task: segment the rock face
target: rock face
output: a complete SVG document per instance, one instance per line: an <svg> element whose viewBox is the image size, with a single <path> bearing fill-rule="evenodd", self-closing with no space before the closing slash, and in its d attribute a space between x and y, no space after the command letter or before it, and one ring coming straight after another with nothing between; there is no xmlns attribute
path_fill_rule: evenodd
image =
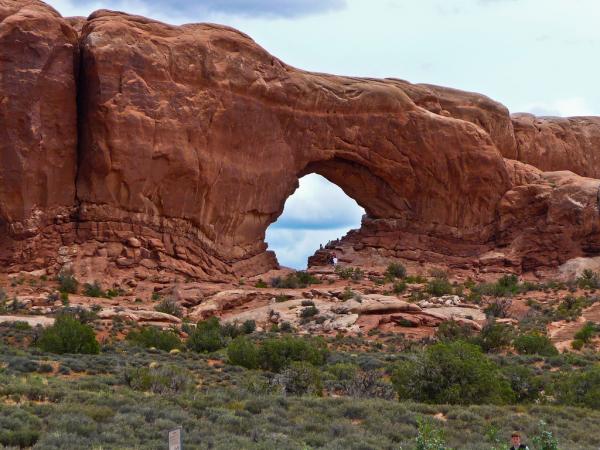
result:
<svg viewBox="0 0 600 450"><path fill-rule="evenodd" d="M549 117L536 117L530 114L514 114L512 118L518 151L517 159L545 171L569 170L582 176L600 178L600 117L573 117L569 118Z"/></svg>
<svg viewBox="0 0 600 450"><path fill-rule="evenodd" d="M77 131L76 80L78 48L77 34L55 10L39 1L0 0L0 262L4 265L17 261L26 264L35 259L34 249L44 245L57 246L59 238L54 224L63 217L68 219L75 201L75 178L77 167ZM40 242L40 233L45 233L44 243Z"/></svg>
<svg viewBox="0 0 600 450"><path fill-rule="evenodd" d="M34 0L0 0L0 46L13 56L1 67L3 92L12 92L25 72L40 89L38 95L15 94L11 101L0 103L2 117L22 117L2 129L0 197L0 217L6 233L2 243L2 261L11 269L66 265L83 257L104 259L112 269L176 273L196 279L231 279L261 273L278 266L264 241L266 227L276 220L303 175L316 172L333 181L368 212L361 229L342 242L344 252L369 257L440 260L459 266L488 270L503 266L515 271L558 265L572 257L598 253L598 181L565 172L546 173L513 159L532 161L554 148L548 139L538 142L502 105L482 95L392 79L381 80L335 76L298 71L269 54L247 36L228 27L204 24L175 27L140 17L102 10L82 19L63 20L52 9ZM567 146L576 141L590 162L597 139L565 140ZM570 169L558 155L543 170ZM572 126L569 133L579 137L593 128ZM31 44L14 34L25 28L36 31L25 35ZM24 51L34 46L43 49L34 54Z"/></svg>

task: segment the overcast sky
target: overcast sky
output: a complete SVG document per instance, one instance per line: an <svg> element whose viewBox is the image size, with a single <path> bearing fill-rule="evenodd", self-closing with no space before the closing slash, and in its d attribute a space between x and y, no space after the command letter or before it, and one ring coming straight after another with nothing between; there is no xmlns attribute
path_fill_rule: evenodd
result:
<svg viewBox="0 0 600 450"><path fill-rule="evenodd" d="M542 115L600 115L600 0L49 0L64 15L86 15L99 8L115 9L152 17L169 23L212 22L230 25L247 33L270 52L291 65L308 70L348 75L401 78L411 81L437 84L483 93L507 105L512 112L527 111ZM333 185L316 175L301 180L301 188L287 201L284 215L268 231L268 243L277 253L282 264L300 268L320 243L359 225L362 210ZM307 201L318 196L318 201Z"/></svg>

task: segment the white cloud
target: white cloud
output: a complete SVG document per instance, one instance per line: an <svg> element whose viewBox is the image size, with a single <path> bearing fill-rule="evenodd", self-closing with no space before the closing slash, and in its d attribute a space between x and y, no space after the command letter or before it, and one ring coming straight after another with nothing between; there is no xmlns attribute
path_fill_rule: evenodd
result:
<svg viewBox="0 0 600 450"><path fill-rule="evenodd" d="M360 222L364 210L352 199L345 194L340 188L323 177L316 174L310 174L300 179L300 186L296 191L286 202L283 213L272 227L279 228L323 229L332 228L348 227Z"/></svg>
<svg viewBox="0 0 600 450"><path fill-rule="evenodd" d="M266 235L266 240L270 249L275 251L281 265L296 268L305 268L308 256L312 255L319 245L341 237L350 229L359 228L364 210L343 192L340 188L319 175L311 174L300 179L300 186L297 190L286 202L284 211L277 221L268 228Z"/></svg>
<svg viewBox="0 0 600 450"><path fill-rule="evenodd" d="M325 229L321 230L311 229L294 229L270 228L267 230L266 241L269 245L269 249L275 251L280 265L297 269L305 269L307 266L307 258L313 254L318 249L320 244L326 245L328 241L337 239L343 237L351 228L344 227L336 229ZM360 226L358 223L356 228Z"/></svg>
<svg viewBox="0 0 600 450"><path fill-rule="evenodd" d="M525 106L522 111L532 113L539 116L561 116L565 117L574 116L586 116L595 114L593 110L584 98L576 97L572 97L549 102L545 102L533 103Z"/></svg>

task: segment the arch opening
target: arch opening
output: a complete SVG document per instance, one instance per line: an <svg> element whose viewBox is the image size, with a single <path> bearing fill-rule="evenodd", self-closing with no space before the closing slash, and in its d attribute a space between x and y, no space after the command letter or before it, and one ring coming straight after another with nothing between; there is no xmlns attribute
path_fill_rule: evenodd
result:
<svg viewBox="0 0 600 450"><path fill-rule="evenodd" d="M286 200L283 212L276 221L267 228L265 240L271 250L275 252L280 266L299 270L307 268L307 259L322 245L326 245L329 241L341 238L350 230L360 228L362 215L366 212L354 199L349 196L338 186L321 175L311 172L300 179L298 189Z"/></svg>

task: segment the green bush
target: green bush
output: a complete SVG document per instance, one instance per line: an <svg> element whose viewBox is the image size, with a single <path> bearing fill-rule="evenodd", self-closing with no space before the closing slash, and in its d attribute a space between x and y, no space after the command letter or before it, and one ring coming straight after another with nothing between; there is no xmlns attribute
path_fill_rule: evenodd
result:
<svg viewBox="0 0 600 450"><path fill-rule="evenodd" d="M443 322L439 325L437 329L436 334L437 339L443 342L450 342L459 340L468 341L472 337L474 333L471 327L467 325L460 324L453 320Z"/></svg>
<svg viewBox="0 0 600 450"><path fill-rule="evenodd" d="M514 398L514 394L507 380L502 377L498 366L487 358L477 346L460 341L449 343L439 343L431 346L423 353L416 355L414 360L405 361L397 365L392 374L392 382L400 399L411 399L427 403L472 404L479 404L483 403L500 404L511 402Z"/></svg>
<svg viewBox="0 0 600 450"><path fill-rule="evenodd" d="M243 334L252 334L256 329L256 322L253 320L247 320L245 321L244 321L241 327L241 330Z"/></svg>
<svg viewBox="0 0 600 450"><path fill-rule="evenodd" d="M583 289L598 289L600 286L600 276L595 272L589 269L583 271L581 276L576 280L579 287Z"/></svg>
<svg viewBox="0 0 600 450"><path fill-rule="evenodd" d="M515 275L504 275L494 283L483 283L471 288L476 292L482 295L497 297L510 297L520 292L520 287L518 277Z"/></svg>
<svg viewBox="0 0 600 450"><path fill-rule="evenodd" d="M447 278L433 278L427 282L425 290L427 293L435 297L439 297L444 295L453 294L453 285L449 282Z"/></svg>
<svg viewBox="0 0 600 450"><path fill-rule="evenodd" d="M513 345L518 353L531 355L535 354L543 356L554 356L558 354L558 351L549 339L545 335L534 333L524 334L519 336L513 341Z"/></svg>
<svg viewBox="0 0 600 450"><path fill-rule="evenodd" d="M574 350L581 350L583 347L585 343L581 340L580 339L576 339L572 341L571 346Z"/></svg>
<svg viewBox="0 0 600 450"><path fill-rule="evenodd" d="M539 434L533 437L532 442L534 449L539 450L559 450L559 444L557 439L553 435L551 431L547 430L545 422L541 421L540 424L540 430Z"/></svg>
<svg viewBox="0 0 600 450"><path fill-rule="evenodd" d="M279 372L293 361L306 361L316 366L324 364L328 353L325 342L321 339L305 339L288 336L280 338L270 338L265 340L260 347L259 352L259 363L262 368L274 372Z"/></svg>
<svg viewBox="0 0 600 450"><path fill-rule="evenodd" d="M596 331L596 328L593 322L587 322L582 328L578 330L574 337L577 340L579 340L586 344L590 342Z"/></svg>
<svg viewBox="0 0 600 450"><path fill-rule="evenodd" d="M276 277L271 279L271 286L275 288L289 289L304 288L312 284L319 284L322 282L311 274L305 271L299 271L287 275L285 278L280 277Z"/></svg>
<svg viewBox="0 0 600 450"><path fill-rule="evenodd" d="M395 294L401 294L405 292L407 288L407 286L406 282L402 281L396 281L395 283L394 281L392 288L392 292Z"/></svg>
<svg viewBox="0 0 600 450"><path fill-rule="evenodd" d="M322 384L320 371L311 364L305 361L294 361L279 374L273 380L274 385L280 387L284 395L293 395L297 396L304 395L311 395L322 396Z"/></svg>
<svg viewBox="0 0 600 450"><path fill-rule="evenodd" d="M573 371L562 374L555 386L555 395L559 403L572 406L578 406L596 409L600 409L600 363L580 371Z"/></svg>
<svg viewBox="0 0 600 450"><path fill-rule="evenodd" d="M195 383L192 375L187 369L171 365L166 366L152 367L132 368L125 370L123 375L125 384L133 389L143 391L149 391L158 394L175 393L185 391L194 387Z"/></svg>
<svg viewBox="0 0 600 450"><path fill-rule="evenodd" d="M474 337L471 341L480 347L485 353L497 352L510 346L512 338L511 337L515 330L511 326L504 324L500 324L492 321L485 324L478 336Z"/></svg>
<svg viewBox="0 0 600 450"><path fill-rule="evenodd" d="M314 306L310 306L303 308L300 313L300 317L305 318L309 318L314 316L318 314L319 310Z"/></svg>
<svg viewBox="0 0 600 450"><path fill-rule="evenodd" d="M484 311L487 317L500 318L504 318L509 316L509 309L512 303L511 299L504 298L500 298L495 300L491 303L487 305Z"/></svg>
<svg viewBox="0 0 600 450"><path fill-rule="evenodd" d="M406 268L402 264L398 263L390 263L387 267L384 276L389 279L397 279L395 278L404 279L407 274Z"/></svg>
<svg viewBox="0 0 600 450"><path fill-rule="evenodd" d="M219 319L215 317L213 317L204 321L198 322L197 327L190 332L186 343L187 347L194 351L206 353L215 351L225 347L225 340L222 334Z"/></svg>
<svg viewBox="0 0 600 450"><path fill-rule="evenodd" d="M104 291L98 281L94 281L93 283L86 283L84 284L83 293L85 296L98 298L99 297L105 297L106 295Z"/></svg>
<svg viewBox="0 0 600 450"><path fill-rule="evenodd" d="M159 302L155 307L155 311L156 311L172 315L179 318L183 317L183 309L178 305L174 299L170 297L166 297Z"/></svg>
<svg viewBox="0 0 600 450"><path fill-rule="evenodd" d="M135 345L148 348L153 347L161 350L168 351L181 347L181 341L178 335L174 332L169 330L167 331L163 331L156 327L151 326L145 327L139 330L133 330L129 332L126 338L128 341Z"/></svg>
<svg viewBox="0 0 600 450"><path fill-rule="evenodd" d="M231 364L244 367L248 369L257 369L259 365L259 354L257 346L245 337L241 336L233 340L228 346L227 350L229 361Z"/></svg>
<svg viewBox="0 0 600 450"><path fill-rule="evenodd" d="M502 368L505 378L509 381L511 388L515 394L515 398L517 402L535 402L539 397L540 392L543 387L543 383L540 377L536 376L533 370L529 366L519 364L517 365L510 365Z"/></svg>
<svg viewBox="0 0 600 450"><path fill-rule="evenodd" d="M57 276L57 280L59 284L59 291L63 293L69 293L73 294L77 293L79 283L72 273L68 271L63 271Z"/></svg>
<svg viewBox="0 0 600 450"><path fill-rule="evenodd" d="M417 419L418 434L416 440L415 450L447 450L442 431L433 426L431 420L425 419Z"/></svg>
<svg viewBox="0 0 600 450"><path fill-rule="evenodd" d="M37 342L37 344L43 351L60 354L66 353L95 354L99 353L100 347L97 341L93 330L89 325L83 324L73 317L68 315L62 315L57 317L55 323L43 331Z"/></svg>

